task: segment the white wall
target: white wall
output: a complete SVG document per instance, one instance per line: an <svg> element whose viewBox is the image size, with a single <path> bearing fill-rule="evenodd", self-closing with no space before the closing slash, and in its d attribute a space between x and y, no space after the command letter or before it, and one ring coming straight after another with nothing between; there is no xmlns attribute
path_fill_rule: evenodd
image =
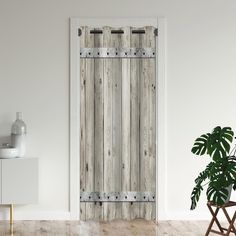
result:
<svg viewBox="0 0 236 236"><path fill-rule="evenodd" d="M216 125L228 125L236 129L236 110L234 106L236 82L236 26L236 2L232 0L225 1L221 0L148 0L144 1L130 0L103 0L99 1L65 0L0 0L0 121L0 137L9 136L11 122L14 121L15 111L22 111L28 127L28 156L36 156L40 158L40 204L36 206L27 206L16 208L16 218L68 218L69 204L69 17L75 16L80 17L136 17L165 16L167 21L167 141L166 160L167 164L166 199L166 219L182 219L186 218L197 219L208 217L204 198L200 203L197 211L189 212L190 196L194 178L207 162L207 158L194 158L190 151L194 139L202 133L210 130Z"/></svg>

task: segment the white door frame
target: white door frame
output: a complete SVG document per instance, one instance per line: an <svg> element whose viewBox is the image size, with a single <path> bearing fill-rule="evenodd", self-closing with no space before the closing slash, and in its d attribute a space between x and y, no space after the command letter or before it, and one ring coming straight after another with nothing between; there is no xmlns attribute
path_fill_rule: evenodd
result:
<svg viewBox="0 0 236 236"><path fill-rule="evenodd" d="M157 27L158 31L156 67L156 81L157 85L156 108L156 170L156 194L157 198L156 207L156 219L166 219L166 162L166 118L166 61L166 21L164 17L140 18L71 18L70 21L70 214L72 220L80 220L80 106L79 108L80 100L80 58L79 54L80 48L80 38L78 35L78 30L81 25L86 25L94 27L100 27L106 25L115 27L124 26L142 26L151 25Z"/></svg>

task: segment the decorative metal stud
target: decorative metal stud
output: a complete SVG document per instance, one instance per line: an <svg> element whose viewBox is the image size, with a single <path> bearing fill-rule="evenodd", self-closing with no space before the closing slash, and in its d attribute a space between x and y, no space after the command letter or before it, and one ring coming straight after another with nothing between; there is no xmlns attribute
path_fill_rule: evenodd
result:
<svg viewBox="0 0 236 236"><path fill-rule="evenodd" d="M80 51L80 57L83 58L155 58L156 56L156 52L155 48L81 48Z"/></svg>
<svg viewBox="0 0 236 236"><path fill-rule="evenodd" d="M155 202L155 194L152 192L139 192L129 191L127 192L81 192L80 195L80 201L83 202Z"/></svg>

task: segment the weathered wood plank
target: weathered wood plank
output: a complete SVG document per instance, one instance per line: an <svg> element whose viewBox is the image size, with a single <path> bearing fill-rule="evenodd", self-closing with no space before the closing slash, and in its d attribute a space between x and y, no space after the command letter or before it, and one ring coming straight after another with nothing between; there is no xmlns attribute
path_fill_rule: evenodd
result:
<svg viewBox="0 0 236 236"><path fill-rule="evenodd" d="M117 59L112 59L112 148L113 170L112 168L113 175L111 180L113 183L113 191L119 192L121 189L121 148L122 150L121 141L121 131L122 133L121 126L122 128L121 117L122 112L121 108L122 106L121 102L122 98L121 89L122 85L121 76L121 69L122 69L121 65L122 63L121 59L115 58ZM115 205L112 208L112 212L110 220L117 219L121 219L121 202L116 202L111 204ZM110 47L121 47L121 34L111 34L111 42Z"/></svg>
<svg viewBox="0 0 236 236"><path fill-rule="evenodd" d="M122 114L122 161L121 182L122 184L121 189L122 191L126 191L130 190L130 59L124 58L126 59L122 59ZM122 47L130 47L130 27L123 27L124 33L121 38L122 40ZM130 204L124 203L122 203L122 219L130 219Z"/></svg>
<svg viewBox="0 0 236 236"><path fill-rule="evenodd" d="M156 188L156 184L155 186L156 180L156 147L156 61L153 57L153 59L148 60L149 68L149 81L150 79L149 88L150 99L149 104L149 156L150 182L150 191L155 192ZM153 33L154 31L154 27L149 26L146 30L148 38L146 39L148 40L147 45L149 47L155 48L156 46L156 37ZM154 220L156 216L155 215L156 211L155 209L156 203L149 203L150 205L151 214L149 217Z"/></svg>
<svg viewBox="0 0 236 236"><path fill-rule="evenodd" d="M148 60L142 59L142 77L141 96L142 98L140 106L141 110L140 125L141 141L141 153L141 179L140 184L141 191L155 191L155 131L154 133L155 125L155 103L154 96L152 93L152 88L155 81L155 59L150 59ZM142 37L141 43L141 47L146 47L155 46L155 37L153 33L154 27L145 27L145 33ZM154 203L140 203L140 213L142 217L148 220L152 219L155 209Z"/></svg>
<svg viewBox="0 0 236 236"><path fill-rule="evenodd" d="M130 141L131 139L130 148L130 185L131 183L130 190L133 191L139 191L139 180L140 176L139 169L140 165L139 164L139 120L140 110L139 112L140 92L139 84L140 76L140 59L133 58L130 62L130 68L131 66L130 75L130 131ZM130 215L131 219L139 218L139 202L133 202L130 206ZM131 47L139 48L140 46L139 34L131 34ZM138 28L131 28L132 30L136 30Z"/></svg>
<svg viewBox="0 0 236 236"><path fill-rule="evenodd" d="M85 139L86 145L86 170L85 174L86 178L86 191L94 191L94 59L86 59L86 90L85 103L86 123L86 135ZM86 34L85 47L94 47L94 34L90 34L90 32L91 28L87 27L86 28ZM94 219L94 203L86 203L86 219Z"/></svg>
<svg viewBox="0 0 236 236"><path fill-rule="evenodd" d="M104 116L103 109L103 59L99 58L101 59L95 59L94 62L94 69L95 91L95 115L95 138L94 142L95 148L94 175L94 191L98 191L99 192L103 191L103 158L104 152L103 154L103 149L104 141L103 143L104 133L103 120ZM102 220L103 218L103 208L101 203L95 203L95 212L94 219L97 220ZM103 47L103 35L101 34L95 34L94 37L94 47Z"/></svg>
<svg viewBox="0 0 236 236"><path fill-rule="evenodd" d="M113 171L112 150L112 63L111 59L104 59L104 179L103 177L104 183L104 191L107 192L114 190L113 189L113 175L112 169ZM109 220L113 218L115 210L115 205L112 203L106 203L106 201L103 205L104 209L104 220ZM103 30L103 39L104 47L108 47L111 43L111 28L109 27L104 27Z"/></svg>
<svg viewBox="0 0 236 236"><path fill-rule="evenodd" d="M149 116L149 82L149 78L148 73L149 75L148 66L148 60L144 59L140 59L140 97L142 98L140 101L140 166L140 191L148 191L149 189L149 154ZM146 219L150 213L151 212L147 212L147 204L145 203L140 203L140 217ZM146 43L147 33L140 35L140 46L142 47L146 47ZM145 29L146 31L146 26Z"/></svg>
<svg viewBox="0 0 236 236"><path fill-rule="evenodd" d="M85 59L81 59L80 62L80 191L85 191L86 182L85 175L86 162L85 159L86 152L85 141L86 130L85 129L86 120L85 115L85 95L86 77L85 72L86 74L86 63ZM81 221L86 219L86 211L85 207L86 203L81 202L80 205L80 217ZM81 37L80 38L80 46L81 48L85 47L85 27L81 27L82 33Z"/></svg>

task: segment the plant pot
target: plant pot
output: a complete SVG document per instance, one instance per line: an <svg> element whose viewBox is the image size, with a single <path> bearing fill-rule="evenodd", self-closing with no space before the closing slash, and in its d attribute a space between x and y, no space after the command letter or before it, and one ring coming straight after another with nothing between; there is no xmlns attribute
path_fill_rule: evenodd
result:
<svg viewBox="0 0 236 236"><path fill-rule="evenodd" d="M233 186L232 184L227 187L226 188L228 191L228 196L226 200L225 199L225 203L228 203L230 200L232 190Z"/></svg>

